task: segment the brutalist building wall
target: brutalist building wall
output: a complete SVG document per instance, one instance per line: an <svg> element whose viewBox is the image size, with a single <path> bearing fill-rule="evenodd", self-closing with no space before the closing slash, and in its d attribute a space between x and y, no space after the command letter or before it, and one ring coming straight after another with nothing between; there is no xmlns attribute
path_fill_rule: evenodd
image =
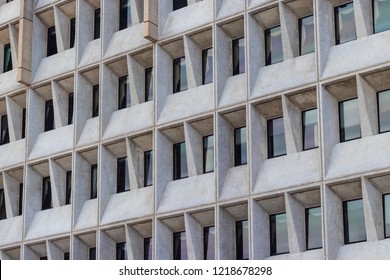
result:
<svg viewBox="0 0 390 280"><path fill-rule="evenodd" d="M202 0L174 1L106 0L0 0L0 259L308 259L388 259L390 254L390 182L390 113L390 0Z"/></svg>

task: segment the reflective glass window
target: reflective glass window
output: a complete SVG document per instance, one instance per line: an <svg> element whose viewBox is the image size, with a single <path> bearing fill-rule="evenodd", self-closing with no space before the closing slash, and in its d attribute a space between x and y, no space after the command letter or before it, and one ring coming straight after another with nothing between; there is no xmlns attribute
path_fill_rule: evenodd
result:
<svg viewBox="0 0 390 280"><path fill-rule="evenodd" d="M73 48L75 43L75 39L76 25L76 19L74 18L73 17L70 21L70 39L69 48Z"/></svg>
<svg viewBox="0 0 390 280"><path fill-rule="evenodd" d="M42 195L42 210L53 208L52 199L51 184L50 177L45 177L43 178Z"/></svg>
<svg viewBox="0 0 390 280"><path fill-rule="evenodd" d="M94 15L94 39L96 39L100 38L100 18L101 12L100 8L96 9L95 8Z"/></svg>
<svg viewBox="0 0 390 280"><path fill-rule="evenodd" d="M318 146L319 139L318 138L318 123L317 112L317 108L309 110L303 112L302 114L303 134L303 150L308 150L313 148L317 148Z"/></svg>
<svg viewBox="0 0 390 280"><path fill-rule="evenodd" d="M68 97L68 125L73 124L74 114L74 94L72 93L70 93Z"/></svg>
<svg viewBox="0 0 390 280"><path fill-rule="evenodd" d="M300 51L300 55L304 55L315 51L314 29L314 15L310 15L299 19L299 33Z"/></svg>
<svg viewBox="0 0 390 280"><path fill-rule="evenodd" d="M204 227L203 231L204 253L204 260L214 260L215 258L215 228L214 226L210 226L208 227Z"/></svg>
<svg viewBox="0 0 390 280"><path fill-rule="evenodd" d="M188 258L187 253L187 249L186 234L183 230L183 232L175 232L173 235L173 259L176 260L187 260Z"/></svg>
<svg viewBox="0 0 390 280"><path fill-rule="evenodd" d="M374 33L377 33L388 30L390 29L390 0L373 0L373 9L374 29Z"/></svg>
<svg viewBox="0 0 390 280"><path fill-rule="evenodd" d="M280 254L289 253L288 233L287 224L287 220L286 215L285 213L282 213L278 214L270 215L270 235L271 239L270 246L271 250L270 254L272 255L276 255Z"/></svg>
<svg viewBox="0 0 390 280"><path fill-rule="evenodd" d="M19 215L22 215L23 211L23 183L20 183L19 186L19 199L18 206L19 212L18 210Z"/></svg>
<svg viewBox="0 0 390 280"><path fill-rule="evenodd" d="M272 28L265 30L265 43L266 61L266 65L269 65L277 63L283 61L283 48L282 44L281 27L277 26Z"/></svg>
<svg viewBox="0 0 390 280"><path fill-rule="evenodd" d="M6 114L1 116L1 126L0 145L6 144L9 143L10 139L9 138L8 118Z"/></svg>
<svg viewBox="0 0 390 280"><path fill-rule="evenodd" d="M6 219L6 212L5 199L4 190L2 187L0 190L0 220Z"/></svg>
<svg viewBox="0 0 390 280"><path fill-rule="evenodd" d="M54 129L54 115L53 100L51 99L52 100L47 100L45 103L45 118L44 131L49 131Z"/></svg>
<svg viewBox="0 0 390 280"><path fill-rule="evenodd" d="M144 185L145 187L150 186L153 184L153 151L146 151L148 152L144 152Z"/></svg>
<svg viewBox="0 0 390 280"><path fill-rule="evenodd" d="M361 130L360 121L359 108L358 99L354 98L346 101L339 102L339 114L340 136L340 142L343 142L359 138L361 137Z"/></svg>
<svg viewBox="0 0 390 280"><path fill-rule="evenodd" d="M13 69L12 59L11 46L10 44L5 44L4 47L3 65L3 73L10 71Z"/></svg>
<svg viewBox="0 0 390 280"><path fill-rule="evenodd" d="M356 32L354 12L354 7L353 2L351 2L334 8L335 20L336 41L336 45L348 42L356 39Z"/></svg>
<svg viewBox="0 0 390 280"><path fill-rule="evenodd" d="M67 171L66 176L66 205L67 205L71 203L71 197L72 181L72 171Z"/></svg>
<svg viewBox="0 0 390 280"><path fill-rule="evenodd" d="M246 127L242 127L234 130L234 156L235 166L243 165L247 163L247 142Z"/></svg>
<svg viewBox="0 0 390 280"><path fill-rule="evenodd" d="M89 260L96 260L96 247L92 247L90 248L89 249Z"/></svg>
<svg viewBox="0 0 390 280"><path fill-rule="evenodd" d="M185 57L181 57L173 60L173 93L175 93L186 90L188 89L187 78L186 68Z"/></svg>
<svg viewBox="0 0 390 280"><path fill-rule="evenodd" d="M57 48L56 35L56 31L55 26L53 26L48 28L47 43L47 56L49 56L53 55L57 53Z"/></svg>
<svg viewBox="0 0 390 280"><path fill-rule="evenodd" d="M173 11L186 7L188 5L187 0L173 0Z"/></svg>
<svg viewBox="0 0 390 280"><path fill-rule="evenodd" d="M119 30L125 29L131 26L132 25L131 8L130 0L120 0L120 6L119 25Z"/></svg>
<svg viewBox="0 0 390 280"><path fill-rule="evenodd" d="M126 76L119 77L118 101L118 110L120 110L131 106L130 92L128 76L127 74Z"/></svg>
<svg viewBox="0 0 390 280"><path fill-rule="evenodd" d="M186 146L185 142L181 142L183 143L178 143L173 145L173 172L174 172L173 176L173 180L181 179L184 178L188 177L187 159L186 152Z"/></svg>
<svg viewBox="0 0 390 280"><path fill-rule="evenodd" d="M91 177L90 194L90 198L93 199L97 198L97 164L93 164L95 165L91 165Z"/></svg>
<svg viewBox="0 0 390 280"><path fill-rule="evenodd" d="M99 84L93 86L92 99L92 116L93 118L99 116Z"/></svg>
<svg viewBox="0 0 390 280"><path fill-rule="evenodd" d="M232 45L233 55L232 53L233 61L233 75L237 75L243 73L245 73L245 42L244 38L240 38L232 41Z"/></svg>
<svg viewBox="0 0 390 280"><path fill-rule="evenodd" d="M364 241L366 241L365 219L364 217L363 200L361 199L355 199L357 200L343 201L343 209L344 231L344 240L345 244L354 243Z"/></svg>
<svg viewBox="0 0 390 280"><path fill-rule="evenodd" d="M127 157L125 157L117 159L117 193L125 192L126 191L130 191L130 186L128 170L128 164Z"/></svg>
<svg viewBox="0 0 390 280"><path fill-rule="evenodd" d="M386 90L378 93L378 108L379 128L379 132L381 133L390 131L390 90Z"/></svg>
<svg viewBox="0 0 390 280"><path fill-rule="evenodd" d="M145 102L151 101L153 100L154 92L154 87L153 82L154 78L153 73L153 67L151 67L146 69L145 70Z"/></svg>
<svg viewBox="0 0 390 280"><path fill-rule="evenodd" d="M384 224L385 238L389 238L390 236L390 194L386 194L384 195L383 196L383 206L384 220Z"/></svg>
<svg viewBox="0 0 390 280"><path fill-rule="evenodd" d="M153 243L153 239L150 237L146 238L144 238L144 260L152 260L152 253Z"/></svg>
<svg viewBox="0 0 390 280"><path fill-rule="evenodd" d="M127 260L127 253L126 242L118 242L120 243L116 243L116 260Z"/></svg>
<svg viewBox="0 0 390 280"><path fill-rule="evenodd" d="M213 82L213 49L211 48L203 50L202 51L202 84L207 84Z"/></svg>
<svg viewBox="0 0 390 280"><path fill-rule="evenodd" d="M241 221L236 221L236 259L239 260L245 260L249 259L249 237L248 224L248 220L243 220Z"/></svg>
<svg viewBox="0 0 390 280"><path fill-rule="evenodd" d="M322 220L321 207L312 207L314 208L309 208L305 209L306 215L306 244L307 250L322 248Z"/></svg>
<svg viewBox="0 0 390 280"><path fill-rule="evenodd" d="M268 158L272 158L280 156L286 155L286 151L285 134L283 117L273 119L267 121L268 139Z"/></svg>
<svg viewBox="0 0 390 280"><path fill-rule="evenodd" d="M214 170L214 137L215 136L211 135L203 138L203 171L204 173L213 172Z"/></svg>

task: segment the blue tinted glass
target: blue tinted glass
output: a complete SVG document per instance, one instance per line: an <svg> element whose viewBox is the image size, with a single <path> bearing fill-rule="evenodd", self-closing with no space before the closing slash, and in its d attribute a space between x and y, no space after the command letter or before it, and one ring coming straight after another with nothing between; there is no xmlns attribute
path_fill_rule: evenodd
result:
<svg viewBox="0 0 390 280"><path fill-rule="evenodd" d="M312 15L299 19L300 43L300 55L311 53L315 51L314 30L314 17L315 16Z"/></svg>
<svg viewBox="0 0 390 280"><path fill-rule="evenodd" d="M345 244L357 242L364 241L366 240L365 220L364 217L363 200L359 198L358 200L346 201L343 203L344 213L344 220Z"/></svg>
<svg viewBox="0 0 390 280"><path fill-rule="evenodd" d="M303 145L303 149L306 150L318 147L318 126L317 113L317 109L314 109L303 112L303 136L304 140Z"/></svg>
<svg viewBox="0 0 390 280"><path fill-rule="evenodd" d="M280 26L276 26L276 27L265 30L265 34L266 56L266 65L270 65L279 62L283 61L283 50L281 32L281 28Z"/></svg>
<svg viewBox="0 0 390 280"><path fill-rule="evenodd" d="M373 8L374 28L374 33L383 32L381 31L389 30L390 28L390 0L373 0Z"/></svg>
<svg viewBox="0 0 390 280"><path fill-rule="evenodd" d="M358 98L345 101L339 103L340 128L340 141L342 142L359 138L361 137L361 133L360 120Z"/></svg>
<svg viewBox="0 0 390 280"><path fill-rule="evenodd" d="M284 124L283 117L282 117L274 119L268 121L268 157L271 158L284 155L286 154L286 148L285 139Z"/></svg>
<svg viewBox="0 0 390 280"><path fill-rule="evenodd" d="M336 40L336 44L340 44L348 42L356 39L356 31L354 13L354 7L353 2L346 4L336 7L335 8L335 20Z"/></svg>
<svg viewBox="0 0 390 280"><path fill-rule="evenodd" d="M312 208L306 209L306 228L307 246L307 250L321 248L322 246L322 226L321 207L314 207L316 208Z"/></svg>
<svg viewBox="0 0 390 280"><path fill-rule="evenodd" d="M379 121L379 129L380 133L390 131L390 90L386 90L379 93L378 94L378 101Z"/></svg>

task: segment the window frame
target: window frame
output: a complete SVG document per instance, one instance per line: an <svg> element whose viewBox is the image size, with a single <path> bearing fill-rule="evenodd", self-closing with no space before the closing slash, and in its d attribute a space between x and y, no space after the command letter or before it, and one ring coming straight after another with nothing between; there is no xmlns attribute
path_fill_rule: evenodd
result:
<svg viewBox="0 0 390 280"><path fill-rule="evenodd" d="M9 127L8 122L8 115L6 114L4 114L0 116L0 146L3 145L10 143ZM3 123L6 126L5 131L3 131L4 129Z"/></svg>
<svg viewBox="0 0 390 280"><path fill-rule="evenodd" d="M148 102L153 100L154 98L154 70L152 65L151 67L145 68L145 102ZM152 85L152 89L150 93L150 87L147 82L148 81L148 77L150 81L149 81ZM151 99L149 99L149 98L151 94Z"/></svg>
<svg viewBox="0 0 390 280"><path fill-rule="evenodd" d="M245 55L246 47L245 40L245 36L241 36L243 37L237 38L232 40L232 76L238 75L242 74L246 72L246 66ZM238 50L237 57L235 57L235 53L234 48L235 50L235 45L236 43L239 51L239 44L240 40L243 40L244 44L244 68L243 72L240 72L239 66L240 64L240 53ZM239 72L235 71L234 66L235 58L237 59L238 63L238 71Z"/></svg>
<svg viewBox="0 0 390 280"><path fill-rule="evenodd" d="M203 260L214 260L216 255L215 254L215 248L213 249L214 259L209 259L208 256L208 241L210 233L210 229L213 228L214 228L214 246L215 244L215 225L210 225L212 226L207 226L203 228Z"/></svg>
<svg viewBox="0 0 390 280"><path fill-rule="evenodd" d="M387 234L386 229L386 213L385 208L386 210L385 199L386 201L385 197L388 196L390 197L390 193L386 193L382 194L382 203L383 219L383 225L384 235L384 239L389 239L390 237L390 230L387 235L386 232ZM390 209L390 204L389 207Z"/></svg>
<svg viewBox="0 0 390 280"><path fill-rule="evenodd" d="M186 7L188 6L188 2L189 1L185 0L186 4L184 6L182 2L181 4L180 1L174 0L172 2L172 11L176 11ZM175 7L175 4L179 6Z"/></svg>
<svg viewBox="0 0 390 280"><path fill-rule="evenodd" d="M151 249L153 243L152 242L152 237L145 237L143 240L143 260L153 260L153 252L152 247ZM149 251L152 250L151 253L152 253L150 256Z"/></svg>
<svg viewBox="0 0 390 280"><path fill-rule="evenodd" d="M249 252L249 221L248 219L245 219L241 220L235 221L235 247L236 251L235 258L237 260L249 260L250 257ZM246 222L248 227L248 234L247 238L248 242L248 249L247 247L248 253L248 258L244 258L244 245L243 224L245 222ZM239 232L241 232L241 235L239 235Z"/></svg>
<svg viewBox="0 0 390 280"><path fill-rule="evenodd" d="M306 112L314 110L317 110L317 127L319 123L318 120L318 108L316 107L314 108L308 109L301 112L301 116L302 126L301 125L302 133L302 151L308 151L310 150L319 148L319 145L313 147L305 149L305 135L306 137L305 128L305 119L304 117ZM319 132L317 128L317 137L319 137ZM318 143L319 144L319 140Z"/></svg>
<svg viewBox="0 0 390 280"><path fill-rule="evenodd" d="M43 178L42 179L42 205L41 209L42 211L51 209L53 208L53 204L51 186L51 181L50 176L48 176ZM48 187L47 194L48 198L45 197L45 187L47 186ZM50 201L46 202L51 204L48 206L46 203L45 198ZM46 182L47 184L44 183Z"/></svg>
<svg viewBox="0 0 390 280"><path fill-rule="evenodd" d="M267 149L268 159L278 158L279 157L286 156L287 154L287 153L286 134L284 124L284 116L280 116L270 119L267 120ZM270 145L271 141L270 130L270 123L279 119L283 119L282 121L283 121L284 136L284 140L286 152L284 154L276 155L275 156L274 145L274 135L272 135L272 157L271 154Z"/></svg>
<svg viewBox="0 0 390 280"><path fill-rule="evenodd" d="M5 200L5 190L4 188L0 188L0 197L2 196L3 200L2 198L2 204L0 206L0 220L4 220L7 219L6 203Z"/></svg>
<svg viewBox="0 0 390 280"><path fill-rule="evenodd" d="M387 130L381 131L381 120L380 107L379 96L381 93L388 92L389 96L390 94L390 89L385 89L387 90L378 91L377 94L377 110L378 126L378 133L380 134L390 132L390 128Z"/></svg>
<svg viewBox="0 0 390 280"><path fill-rule="evenodd" d="M315 22L314 13L312 13L305 16L301 17L298 19L299 39L299 56L301 56L306 55L311 53L315 53L316 48L315 47ZM313 41L314 46L314 50L311 52L306 53L302 53L302 21L307 18L310 18L308 17L313 17L313 21L314 31L313 29L314 37L314 43Z"/></svg>
<svg viewBox="0 0 390 280"><path fill-rule="evenodd" d="M187 68L186 60L185 56L183 56L173 59L173 94L181 92L188 90ZM184 65L185 69L185 75L186 87L184 87L182 88L181 84L182 77L181 72L182 74L182 64ZM179 65L179 77L176 77L175 72L175 66L178 65ZM180 86L180 90L175 87L176 82L176 78L178 78L178 82Z"/></svg>
<svg viewBox="0 0 390 280"><path fill-rule="evenodd" d="M342 136L341 121L341 113L340 106L342 103L356 99L358 100L358 97L355 97L341 101L338 102L338 106L339 124L339 139L340 143L343 143L359 139L363 138L362 137L361 127L360 112L359 113L359 121L360 133L360 137L353 138L351 139L345 140L345 134L344 136L344 140L342 140Z"/></svg>
<svg viewBox="0 0 390 280"><path fill-rule="evenodd" d="M348 202L351 202L360 200L362 201L364 222L365 223L363 198L357 198L355 199L354 199L342 201L343 219L343 229L344 241L344 245L354 244L357 243L366 242L367 240L367 232L365 226L364 226L366 238L363 240L353 241L349 241L349 235L348 216L348 210L347 206Z"/></svg>
<svg viewBox="0 0 390 280"><path fill-rule="evenodd" d="M52 26L47 28L47 47L46 56L48 57L54 55L58 53L58 48L56 40L56 29L55 25ZM54 45L52 44L54 43ZM53 41L54 39L54 42Z"/></svg>
<svg viewBox="0 0 390 280"><path fill-rule="evenodd" d="M69 93L68 98L68 125L70 125L74 123L74 93L72 92L73 93Z"/></svg>
<svg viewBox="0 0 390 280"><path fill-rule="evenodd" d="M94 25L93 23L94 29L94 40L99 39L101 36L101 9L100 7L94 10Z"/></svg>
<svg viewBox="0 0 390 280"><path fill-rule="evenodd" d="M132 26L131 9L131 0L119 0L119 31L126 29ZM129 10L123 11L126 9L124 8L129 8L130 6L130 15L128 11ZM125 15L126 14L125 20L121 17ZM129 23L129 16L130 18L130 26ZM126 7L123 6L125 5Z"/></svg>
<svg viewBox="0 0 390 280"><path fill-rule="evenodd" d="M178 231L173 233L173 241L172 245L173 256L172 254L173 260L187 260L188 258L188 251L186 254L186 258L183 259L182 253L181 238L184 233L184 235L186 243L186 249L188 248L187 245L187 240L186 231ZM174 245L177 245L178 249L177 251L178 255L176 255L175 248L176 246Z"/></svg>
<svg viewBox="0 0 390 280"><path fill-rule="evenodd" d="M99 84L95 84L97 85L93 85L92 90L92 118L98 117L99 116L99 112L100 106L99 102L100 96L100 88ZM95 113L95 104L97 105L97 109ZM119 100L119 97L118 98Z"/></svg>
<svg viewBox="0 0 390 280"><path fill-rule="evenodd" d="M340 39L338 35L340 30L336 27L338 27L337 21L338 23L336 9L341 7L344 6L348 5L352 3L353 7L353 10L355 10L355 8L353 4L353 1L349 1L340 5L334 6L333 11L334 17L334 26L335 34L334 32L335 40L335 45L341 45L352 41L357 40L357 36L356 23L355 17L354 16L355 30L355 38L351 40L343 42L340 42Z"/></svg>
<svg viewBox="0 0 390 280"><path fill-rule="evenodd" d="M317 247L309 248L309 212L311 209L320 208L321 214L321 222L322 220L322 209L321 205L317 206L312 206L314 207L305 208L305 239L306 249L307 251L320 249L324 247L323 246ZM321 226L321 243L323 243L322 227L322 223Z"/></svg>
<svg viewBox="0 0 390 280"><path fill-rule="evenodd" d="M270 214L269 216L269 220L270 240L270 256L276 256L290 253L289 242L290 244L289 238L288 241L288 251L281 252L277 252L277 248L276 233L277 232L276 225L276 218L274 219L273 218L277 216L282 215L284 214L286 217L287 237L288 239L288 233L287 216L286 212L279 212L281 213ZM275 241L273 244L273 234L272 236L273 228L273 222L274 220L275 229Z"/></svg>
<svg viewBox="0 0 390 280"><path fill-rule="evenodd" d="M117 242L116 245L116 260L127 260L128 256L127 253L126 242ZM117 258L121 255L118 254L122 253L118 251L120 250L123 250L123 258Z"/></svg>
<svg viewBox="0 0 390 280"><path fill-rule="evenodd" d="M203 139L203 148L202 146L203 154L203 174L211 173L215 171L215 141L214 134L210 134L210 135L205 136L201 139ZM210 137L211 137L214 139L212 140L213 144L213 161L212 170L206 171L207 152L207 149L205 149L205 140L209 138Z"/></svg>
<svg viewBox="0 0 390 280"><path fill-rule="evenodd" d="M185 146L185 147L184 149L186 154L186 143L187 142L183 141L178 143L173 144L173 178L174 182L176 180L184 179L189 177L188 170L187 155L185 155L186 161L187 170L187 174L186 176L182 176L181 160L182 157L181 150L179 147L180 154L179 158L176 161L176 156L175 149L180 146L184 144ZM180 167L180 172L177 171L179 171L178 167Z"/></svg>
<svg viewBox="0 0 390 280"><path fill-rule="evenodd" d="M203 49L202 52L202 85L207 85L205 84L213 83L214 77L213 60L214 59L213 54L213 47L208 47L210 48ZM205 56L207 62L208 52L211 51L212 55L212 60L211 67L212 77L211 81L205 81L206 79L206 73L205 68L207 65L207 63L205 63Z"/></svg>
<svg viewBox="0 0 390 280"><path fill-rule="evenodd" d="M125 75L118 78L118 110L126 109L127 108L131 107L130 89L129 86L129 79L128 75ZM124 107L122 107L121 96L121 87L122 83L125 87L125 91L124 96L126 103ZM130 104L128 107L128 100Z"/></svg>
<svg viewBox="0 0 390 280"><path fill-rule="evenodd" d="M279 22L279 24L272 27L268 28L264 30L264 48L265 54L264 52L265 58L265 66L268 66L280 63L284 61L283 45L282 46L282 60L274 62L270 61L271 62L268 62L267 55L267 49L268 51L267 42L267 32L269 32L269 37L271 38L272 33L271 35L272 30L279 27L280 29L280 33L282 33L282 28L281 30L281 25ZM272 44L271 46L271 58L272 56ZM281 35L281 41L282 39L282 34ZM281 43L283 44L283 42Z"/></svg>

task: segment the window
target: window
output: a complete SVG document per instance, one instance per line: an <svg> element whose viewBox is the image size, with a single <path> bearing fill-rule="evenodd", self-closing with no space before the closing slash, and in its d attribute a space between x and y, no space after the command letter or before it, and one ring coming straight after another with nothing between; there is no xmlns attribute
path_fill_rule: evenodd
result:
<svg viewBox="0 0 390 280"><path fill-rule="evenodd" d="M243 220L241 221L236 221L236 259L239 260L245 260L249 259L249 237L248 224L248 220Z"/></svg>
<svg viewBox="0 0 390 280"><path fill-rule="evenodd" d="M48 257L47 256L44 256L40 257L40 260L48 260Z"/></svg>
<svg viewBox="0 0 390 280"><path fill-rule="evenodd" d="M302 112L302 118L303 146L303 150L307 150L318 147L318 127L317 112L317 108L313 109L312 109Z"/></svg>
<svg viewBox="0 0 390 280"><path fill-rule="evenodd" d="M207 227L204 227L203 230L203 244L204 260L214 260L215 258L215 226L211 226Z"/></svg>
<svg viewBox="0 0 390 280"><path fill-rule="evenodd" d="M19 209L18 213L20 213L17 215L22 215L23 211L23 183L20 183L19 188L19 200L18 211Z"/></svg>
<svg viewBox="0 0 390 280"><path fill-rule="evenodd" d="M187 252L186 235L185 231L181 232L177 232L173 234L173 259L176 260L186 260L188 259Z"/></svg>
<svg viewBox="0 0 390 280"><path fill-rule="evenodd" d="M153 99L154 92L153 77L153 67L152 67L145 69L145 102L152 101Z"/></svg>
<svg viewBox="0 0 390 280"><path fill-rule="evenodd" d="M271 249L270 253L271 255L275 255L287 253L289 252L288 234L287 227L287 222L286 215L285 213L282 213L278 214L270 215L270 249Z"/></svg>
<svg viewBox="0 0 390 280"><path fill-rule="evenodd" d="M131 26L132 24L131 11L131 7L130 0L120 0L120 7L119 26L119 30L122 30L127 28Z"/></svg>
<svg viewBox="0 0 390 280"><path fill-rule="evenodd" d="M96 247L92 247L90 248L89 249L89 260L96 260Z"/></svg>
<svg viewBox="0 0 390 280"><path fill-rule="evenodd" d="M272 28L265 30L265 45L266 65L269 65L277 63L283 61L283 50L281 32L281 26L277 26Z"/></svg>
<svg viewBox="0 0 390 280"><path fill-rule="evenodd" d="M127 75L119 78L118 100L118 110L120 110L131 106L130 93L129 86L128 75Z"/></svg>
<svg viewBox="0 0 390 280"><path fill-rule="evenodd" d="M72 171L67 171L66 174L66 202L65 204L67 205L71 203L71 197L72 181Z"/></svg>
<svg viewBox="0 0 390 280"><path fill-rule="evenodd" d="M285 139L284 124L283 117L279 117L279 118L272 119L267 121L268 139L268 158L272 158L280 156L286 155L286 148Z"/></svg>
<svg viewBox="0 0 390 280"><path fill-rule="evenodd" d="M65 252L64 255L64 260L70 260L70 253L69 252Z"/></svg>
<svg viewBox="0 0 390 280"><path fill-rule="evenodd" d="M185 142L181 142L183 143L178 143L173 145L173 180L175 180L184 178L188 177L187 159L186 152L186 146Z"/></svg>
<svg viewBox="0 0 390 280"><path fill-rule="evenodd" d="M353 2L352 2L335 7L334 11L335 17L335 30L336 34L335 35L336 45L348 42L356 39L356 33L354 13L354 7Z"/></svg>
<svg viewBox="0 0 390 280"><path fill-rule="evenodd" d="M340 138L340 142L343 142L359 138L361 137L360 119L359 112L358 103L358 99L354 98L346 101L339 102L339 116Z"/></svg>
<svg viewBox="0 0 390 280"><path fill-rule="evenodd" d="M207 136L203 137L203 173L207 173L215 171L214 170L214 135L209 135L211 136Z"/></svg>
<svg viewBox="0 0 390 280"><path fill-rule="evenodd" d="M305 209L306 233L306 246L307 250L316 249L322 248L322 222L321 207L312 207L314 208L309 208Z"/></svg>
<svg viewBox="0 0 390 280"><path fill-rule="evenodd" d="M6 213L5 200L4 189L2 189L4 188L0 189L0 220L6 219Z"/></svg>
<svg viewBox="0 0 390 280"><path fill-rule="evenodd" d="M49 131L54 129L54 113L53 104L53 100L47 100L45 103L45 118L44 131Z"/></svg>
<svg viewBox="0 0 390 280"><path fill-rule="evenodd" d="M181 57L173 60L173 93L175 93L186 90L188 89L187 78L186 68L185 57Z"/></svg>
<svg viewBox="0 0 390 280"><path fill-rule="evenodd" d="M311 53L315 51L314 29L314 15L310 15L299 19L299 45L300 55L303 55Z"/></svg>
<svg viewBox="0 0 390 280"><path fill-rule="evenodd" d="M378 93L378 98L377 98L379 126L379 132L381 133L390 131L390 90L386 90Z"/></svg>
<svg viewBox="0 0 390 280"><path fill-rule="evenodd" d="M95 165L91 165L91 177L90 194L90 198L93 199L97 198L97 164L93 164Z"/></svg>
<svg viewBox="0 0 390 280"><path fill-rule="evenodd" d="M101 12L100 8L96 9L95 8L94 15L94 39L96 39L100 38L100 18Z"/></svg>
<svg viewBox="0 0 390 280"><path fill-rule="evenodd" d="M9 143L9 135L8 122L8 118L6 114L1 116L1 130L0 141L0 145L6 144Z"/></svg>
<svg viewBox="0 0 390 280"><path fill-rule="evenodd" d="M53 26L48 28L47 43L47 56L49 56L53 55L57 53L57 49L56 34L55 26Z"/></svg>
<svg viewBox="0 0 390 280"><path fill-rule="evenodd" d="M364 214L363 203L363 199L355 199L357 200L343 201L343 209L344 231L344 243L347 244L359 242L366 241L366 235Z"/></svg>
<svg viewBox="0 0 390 280"><path fill-rule="evenodd" d="M22 113L22 132L21 139L24 139L25 138L26 128L26 108L23 108Z"/></svg>
<svg viewBox="0 0 390 280"><path fill-rule="evenodd" d="M144 238L144 260L152 260L152 238L150 237L146 238Z"/></svg>
<svg viewBox="0 0 390 280"><path fill-rule="evenodd" d="M378 33L390 29L390 0L373 0L373 9L374 29L374 33Z"/></svg>
<svg viewBox="0 0 390 280"><path fill-rule="evenodd" d="M243 36L242 38L236 39L232 41L232 49L233 51L232 55L233 59L233 75L237 75L243 73L245 73L245 42Z"/></svg>
<svg viewBox="0 0 390 280"><path fill-rule="evenodd" d="M76 24L76 20L77 19L74 18L70 19L70 39L69 48L73 48L75 43L75 32Z"/></svg>
<svg viewBox="0 0 390 280"><path fill-rule="evenodd" d="M116 243L116 260L127 260L127 253L126 242L119 242L121 243Z"/></svg>
<svg viewBox="0 0 390 280"><path fill-rule="evenodd" d="M74 103L74 94L72 93L70 93L68 97L68 125L73 124L74 112L73 113Z"/></svg>
<svg viewBox="0 0 390 280"><path fill-rule="evenodd" d="M390 194L386 194L384 195L383 196L383 206L384 222L384 226L385 238L389 238L390 236Z"/></svg>
<svg viewBox="0 0 390 280"><path fill-rule="evenodd" d="M117 159L117 193L125 192L126 191L130 191L130 185L129 181L128 168L127 157L125 157Z"/></svg>
<svg viewBox="0 0 390 280"><path fill-rule="evenodd" d="M93 86L92 99L92 118L99 116L99 84Z"/></svg>
<svg viewBox="0 0 390 280"><path fill-rule="evenodd" d="M9 43L4 45L3 68L3 73L10 71L13 69L12 60L11 45Z"/></svg>
<svg viewBox="0 0 390 280"><path fill-rule="evenodd" d="M151 186L153 183L153 151L148 151L144 153L144 187Z"/></svg>
<svg viewBox="0 0 390 280"><path fill-rule="evenodd" d="M51 184L50 177L45 177L43 178L42 195L42 210L53 208L52 201Z"/></svg>
<svg viewBox="0 0 390 280"><path fill-rule="evenodd" d="M203 85L206 84L213 82L213 49L211 48L203 50L202 51L202 83Z"/></svg>
<svg viewBox="0 0 390 280"><path fill-rule="evenodd" d="M234 158L235 166L237 166L247 164L247 142L246 131L246 127L242 127L234 130Z"/></svg>
<svg viewBox="0 0 390 280"><path fill-rule="evenodd" d="M187 0L173 0L173 11L186 7L188 4L187 5Z"/></svg>

